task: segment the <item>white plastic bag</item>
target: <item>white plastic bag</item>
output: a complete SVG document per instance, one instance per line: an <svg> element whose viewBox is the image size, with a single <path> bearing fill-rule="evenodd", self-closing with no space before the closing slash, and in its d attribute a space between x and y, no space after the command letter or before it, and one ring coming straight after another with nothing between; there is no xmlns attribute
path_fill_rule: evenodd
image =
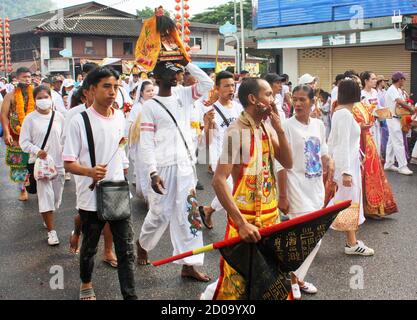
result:
<svg viewBox="0 0 417 320"><path fill-rule="evenodd" d="M49 155L44 159L37 158L34 167L34 176L35 180L53 180L58 175L55 164L53 159Z"/></svg>

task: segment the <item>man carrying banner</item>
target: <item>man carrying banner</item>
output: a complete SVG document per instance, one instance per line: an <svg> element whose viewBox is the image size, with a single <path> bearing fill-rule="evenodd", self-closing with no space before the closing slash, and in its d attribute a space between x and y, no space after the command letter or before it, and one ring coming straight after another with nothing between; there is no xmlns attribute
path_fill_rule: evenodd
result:
<svg viewBox="0 0 417 320"><path fill-rule="evenodd" d="M239 235L244 242L255 243L262 239L258 229L279 223L276 181L274 174L274 158L280 162L286 169L292 169L292 155L276 109L273 103L274 99L271 87L265 80L250 78L241 84L238 95L244 110L239 119L232 124L226 132L222 152L213 181L213 187L220 202L228 214L228 222L226 232L226 240ZM221 263L221 272L219 280L208 287L201 297L206 300L238 300L247 298L245 279L222 258ZM234 183L233 194L227 183L227 178L232 175ZM269 118L271 122L272 128L263 122Z"/></svg>

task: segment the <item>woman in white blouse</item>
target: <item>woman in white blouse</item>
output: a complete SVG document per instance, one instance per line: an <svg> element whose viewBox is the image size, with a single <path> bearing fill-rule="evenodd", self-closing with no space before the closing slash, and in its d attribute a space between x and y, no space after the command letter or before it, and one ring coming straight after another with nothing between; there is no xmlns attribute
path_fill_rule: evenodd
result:
<svg viewBox="0 0 417 320"><path fill-rule="evenodd" d="M127 120L127 127L129 131L129 151L130 157L135 167L134 173L136 186L136 191L138 195L144 198L147 203L147 192L148 180L143 168L141 156L139 150L141 116L143 105L146 101L151 99L155 96L154 90L154 86L152 82L148 80L139 83L133 107Z"/></svg>
<svg viewBox="0 0 417 320"><path fill-rule="evenodd" d="M332 129L328 143L330 156L335 160L335 169L334 180L337 185L337 190L330 204L336 204L343 201L352 200L352 206L339 214L333 225L333 229L340 231L346 232L347 238L347 242L345 248L345 253L349 255L373 256L374 250L368 247L361 241L357 240L356 234L359 227L365 220L363 211L360 142L361 128L354 118L352 112L353 107L355 103L360 102L361 96L361 90L357 82L351 79L345 79L339 84L338 105L333 115L332 122Z"/></svg>
<svg viewBox="0 0 417 320"><path fill-rule="evenodd" d="M36 101L36 110L28 115L23 122L19 143L23 151L30 154L30 159L29 163L34 163L36 158L45 159L50 156L55 164L58 174L56 178L52 180L41 180L37 181L37 190L39 210L43 218L46 227L48 231L48 245L54 246L59 244L59 240L54 227L54 211L58 210L61 204L64 185L65 181L64 174L64 168L62 156L63 151L62 140L64 125L64 117L61 113L52 111L53 104L51 92L49 88L45 86L40 86L34 89L34 98ZM47 131L53 115L54 116L50 133L44 149L41 149L47 134Z"/></svg>
<svg viewBox="0 0 417 320"><path fill-rule="evenodd" d="M293 104L295 115L285 122L284 129L293 154L298 156L294 157L293 168L289 170L282 169L278 174L279 190L279 209L291 219L299 217L319 210L323 208L325 204L325 188L323 180L323 175L327 174L327 179L333 179L333 175L334 169L333 162L328 155L328 147L326 141L326 130L324 124L321 120L310 117L311 109L314 103L314 91L310 86L304 85L300 85L293 90ZM301 299L301 294L300 289L304 292L311 294L317 293L317 289L313 284L303 281L320 247L320 242L302 265L294 274L297 279L292 285L293 293L295 299Z"/></svg>

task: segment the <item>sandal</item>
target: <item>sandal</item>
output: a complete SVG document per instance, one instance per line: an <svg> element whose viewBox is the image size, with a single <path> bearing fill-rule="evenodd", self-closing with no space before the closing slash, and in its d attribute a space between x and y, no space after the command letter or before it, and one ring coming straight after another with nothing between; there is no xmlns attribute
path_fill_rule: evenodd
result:
<svg viewBox="0 0 417 320"><path fill-rule="evenodd" d="M107 264L111 267L117 269L118 267L118 261L116 260L108 260L104 259L103 262Z"/></svg>
<svg viewBox="0 0 417 320"><path fill-rule="evenodd" d="M206 215L204 211L204 207L202 206L201 206L198 208L199 212L202 222L207 229L212 230L213 228L213 226L209 226L207 223L206 219Z"/></svg>
<svg viewBox="0 0 417 320"><path fill-rule="evenodd" d="M95 293L93 288L88 288L86 289L80 289L80 300L87 301L93 301L97 300L96 297Z"/></svg>

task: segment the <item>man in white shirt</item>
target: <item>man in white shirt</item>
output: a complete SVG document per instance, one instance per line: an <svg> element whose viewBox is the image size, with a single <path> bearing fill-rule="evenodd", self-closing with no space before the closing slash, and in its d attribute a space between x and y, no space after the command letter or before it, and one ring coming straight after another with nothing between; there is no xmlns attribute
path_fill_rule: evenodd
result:
<svg viewBox="0 0 417 320"><path fill-rule="evenodd" d="M205 145L209 150L209 154L210 164L213 171L216 171L217 166L223 147L223 143L224 135L227 129L234 121L238 119L243 110L242 106L234 100L235 90L235 85L234 76L231 72L223 71L216 75L216 86L215 88L218 93L219 99L213 105L210 111L207 112L204 117L204 133L203 138ZM210 207L199 207L200 215L205 226L209 229L213 229L212 215L216 212L224 210L217 197L215 197ZM232 184L231 178L229 179L230 186Z"/></svg>
<svg viewBox="0 0 417 320"><path fill-rule="evenodd" d="M117 92L119 74L113 70L103 67L98 67L89 74L90 89L94 97L94 104L85 112L91 124L95 148L94 149L97 164L93 169L91 161L85 125L82 114L75 115L70 124L69 133L66 137L63 156L65 163L65 169L75 175L80 176L80 183L77 192L77 207L81 216L83 237L80 258L80 273L81 279L80 300L97 300L92 285L92 276L94 265L94 259L101 233L106 223L99 219L97 211L97 197L96 190L91 191L90 185L96 181L124 181L128 168L128 162L125 152L119 148L120 141L124 137L125 127L124 115L113 107ZM134 236L131 217L124 220L108 222L114 237L114 241L118 262L118 274L122 295L125 300L133 300L137 299L134 279L135 261L133 241Z"/></svg>
<svg viewBox="0 0 417 320"><path fill-rule="evenodd" d="M171 239L174 250L174 255L201 247L203 243L200 218L195 197L195 191L197 179L194 165L195 161L193 153L191 128L190 124L193 106L193 102L200 98L202 93L207 92L212 88L213 83L206 73L191 63L186 65L186 70L197 79L198 83L190 87L172 89L178 85L176 75L179 69L172 62L159 62L154 71L159 87L159 94L152 100L147 101L144 105L142 114L140 147L143 155L145 169L151 182L151 188L148 195L149 201L149 211L142 228L138 243L138 265L145 265L149 263L147 253L155 248L169 224ZM203 266L204 256L200 255L179 260L175 263L182 265L182 277L188 277L204 282L211 281L208 276L196 270L195 266Z"/></svg>
<svg viewBox="0 0 417 320"><path fill-rule="evenodd" d="M284 90L283 85L283 81L285 81L284 77L274 73L270 73L266 75L265 75L264 79L269 83L273 91L273 92L275 99L274 101L278 111L280 117L281 123L282 124L284 123L287 117L285 112L283 108L284 106L284 102L286 94L289 93L289 88L288 91Z"/></svg>
<svg viewBox="0 0 417 320"><path fill-rule="evenodd" d="M53 91L52 85L52 81L48 78L46 78L42 80L41 84L50 88L52 97L54 111L55 110L59 112L65 117L65 116L68 111L65 107L64 102L61 95L54 90Z"/></svg>
<svg viewBox="0 0 417 320"><path fill-rule="evenodd" d="M407 166L406 150L405 148L400 118L396 114L396 107L398 106L414 112L413 107L406 103L401 87L405 84L406 76L403 72L397 72L393 74L392 79L393 83L386 93L386 105L394 116L393 119L387 119L387 123L389 132L389 136L386 154L385 170L396 172L405 175L412 175L413 173ZM397 161L398 167L394 166L395 160Z"/></svg>

